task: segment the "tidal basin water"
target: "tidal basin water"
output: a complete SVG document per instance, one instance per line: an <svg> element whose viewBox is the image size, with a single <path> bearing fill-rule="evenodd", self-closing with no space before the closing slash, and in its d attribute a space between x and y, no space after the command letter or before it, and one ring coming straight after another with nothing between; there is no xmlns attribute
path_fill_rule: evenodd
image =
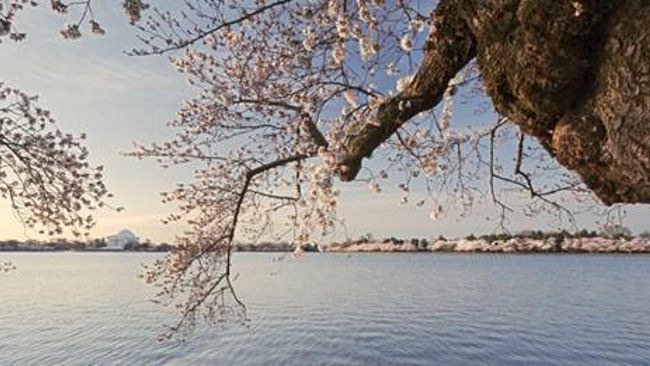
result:
<svg viewBox="0 0 650 366"><path fill-rule="evenodd" d="M294 259L276 254L246 253L235 254L236 287L248 307L249 327L233 325L224 330L202 329L188 343L156 343L154 339L162 323L173 321L174 316L146 300L153 292L136 277L141 271L140 264L152 261L157 254L115 253L0 253L0 257L17 263L18 270L0 275L0 365L155 365L535 365L650 365L650 255L514 255L446 254L310 254Z"/></svg>

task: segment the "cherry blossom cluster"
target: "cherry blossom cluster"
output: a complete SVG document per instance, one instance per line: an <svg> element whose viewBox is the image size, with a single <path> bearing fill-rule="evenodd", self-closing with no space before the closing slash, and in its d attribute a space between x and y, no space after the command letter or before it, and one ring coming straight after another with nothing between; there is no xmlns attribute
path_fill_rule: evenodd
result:
<svg viewBox="0 0 650 366"><path fill-rule="evenodd" d="M16 267L12 262L6 261L1 261L0 259L0 273L3 272L8 272L16 269Z"/></svg>
<svg viewBox="0 0 650 366"><path fill-rule="evenodd" d="M0 44L3 37L8 36L13 41L19 41L25 38L26 34L17 30L14 23L18 14L27 8L34 7L38 5L36 1L16 0L12 0L8 1L4 1L0 3Z"/></svg>
<svg viewBox="0 0 650 366"><path fill-rule="evenodd" d="M86 233L94 226L95 220L88 212L104 206L104 199L110 196L103 182L103 167L92 167L87 161L88 151L82 143L85 138L85 134L78 136L64 133L57 128L49 111L36 106L37 98L0 83L0 198L9 200L14 211L27 227L36 228L42 233L50 235L61 234L65 227L70 227L75 235Z"/></svg>

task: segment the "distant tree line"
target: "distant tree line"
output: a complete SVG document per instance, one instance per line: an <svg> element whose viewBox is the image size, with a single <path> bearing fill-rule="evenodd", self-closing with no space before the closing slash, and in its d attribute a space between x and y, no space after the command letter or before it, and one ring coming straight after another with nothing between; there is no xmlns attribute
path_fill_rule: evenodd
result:
<svg viewBox="0 0 650 366"><path fill-rule="evenodd" d="M624 239L628 240L634 237L630 229L621 225L609 225L604 227L600 231L583 229L579 231L571 232L566 230L556 231L529 230L521 231L517 233L498 233L478 235L471 234L464 237L465 240L484 240L489 243L497 241L505 241L518 238L521 239L544 240L554 238L558 243L565 239L578 238L587 238L602 237L614 239ZM357 244L376 243L389 243L395 245L411 244L415 246L419 249L426 249L429 244L436 241L448 241L446 237L441 235L430 240L423 238L400 238L392 237L380 239L373 238L372 234L368 233L356 239L351 239L341 242L332 242L331 247L346 247ZM637 236L644 238L650 238L650 230L645 230Z"/></svg>
<svg viewBox="0 0 650 366"><path fill-rule="evenodd" d="M357 244L362 244L374 242L379 242L387 244L389 243L394 245L398 245L411 244L421 249L426 249L430 242L427 238L411 238L405 239L393 237L386 238L380 239L374 239L371 234L366 234L357 239L351 240L347 240L343 242L334 242L330 245L333 247L346 247Z"/></svg>
<svg viewBox="0 0 650 366"><path fill-rule="evenodd" d="M87 251L100 250L107 246L106 240L102 238L100 239L93 239L85 242L76 240L60 239L56 239L45 241L39 241L33 240L21 241L12 239L8 240L0 241L0 251ZM127 243L124 247L124 251L164 252L174 251L175 247L167 243L155 244L148 240L142 243L135 242Z"/></svg>
<svg viewBox="0 0 650 366"><path fill-rule="evenodd" d="M476 236L472 233L464 238L468 240L484 240L489 242L509 240L515 238L521 238L537 240L545 240L553 238L560 241L566 238L585 238L602 237L614 239L624 239L628 240L634 237L630 229L621 225L607 225L599 231L583 229L575 232L570 232L566 230L556 231L526 230L513 234L507 233L491 234ZM638 236L645 237L650 237L650 232L646 231Z"/></svg>
<svg viewBox="0 0 650 366"><path fill-rule="evenodd" d="M282 242L277 243L275 242L262 242L260 243L249 243L245 244L241 243L235 245L234 250L240 252L292 252L296 250L296 243ZM319 248L317 244L307 243L300 246L301 250L305 252L318 252Z"/></svg>

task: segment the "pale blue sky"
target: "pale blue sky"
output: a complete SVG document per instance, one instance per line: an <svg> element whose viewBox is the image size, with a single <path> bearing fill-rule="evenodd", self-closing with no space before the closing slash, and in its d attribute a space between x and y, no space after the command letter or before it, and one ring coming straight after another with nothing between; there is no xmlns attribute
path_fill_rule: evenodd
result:
<svg viewBox="0 0 650 366"><path fill-rule="evenodd" d="M165 123L174 117L183 100L194 92L169 64L166 57L135 58L127 56L122 52L138 44L119 7L105 1L96 3L96 12L108 32L104 37L98 37L87 34L79 40L65 42L58 33L65 20L42 8L27 12L20 18L19 29L28 33L28 39L18 44L5 43L0 46L0 79L12 86L40 96L41 105L50 109L62 129L74 133L87 132L92 163L105 165L109 189L115 194L114 204L127 207L124 212L101 211L96 214L99 223L92 235L97 237L111 234L128 227L141 237L159 241L171 241L183 228L179 225L162 225L159 220L173 208L161 204L159 193L173 186L175 182L189 179L189 174L181 169L162 169L153 161L132 159L119 154L131 150L133 141L145 142L162 141L172 136ZM495 212L491 202L476 206L472 217L459 220L453 212L434 223L428 217L429 207L418 208L413 205L399 205L400 195L396 188L378 195L370 192L364 183L340 184L342 189L341 212L346 221L348 234L353 237L369 232L377 236L410 236L429 237L440 234L451 236L490 232L495 228L495 223L485 218ZM37 234L22 227L12 216L7 202L0 201L0 238L38 238ZM625 223L638 232L650 228L650 208L646 206L629 207ZM554 229L556 225L546 217L526 218L519 214L512 217L510 226L514 231L525 228ZM594 229L599 216L586 215L579 218L580 225Z"/></svg>

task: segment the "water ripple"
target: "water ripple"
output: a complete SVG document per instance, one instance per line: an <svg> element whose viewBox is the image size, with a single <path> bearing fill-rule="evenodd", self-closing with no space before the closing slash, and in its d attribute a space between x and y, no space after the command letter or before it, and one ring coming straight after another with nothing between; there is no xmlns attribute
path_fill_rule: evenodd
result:
<svg viewBox="0 0 650 366"><path fill-rule="evenodd" d="M142 262L152 261L156 255L92 254L61 253L36 254L10 254L8 259L19 264L19 270L0 277L0 365L190 365L473 365L650 365L650 256L552 256L437 255L333 254L309 255L297 260L273 261L274 255L248 253L235 255L235 267L241 274L236 286L249 307L250 327L234 326L225 330L201 329L189 343L157 344L153 339L162 324L175 318L146 301L152 293L135 278Z"/></svg>

